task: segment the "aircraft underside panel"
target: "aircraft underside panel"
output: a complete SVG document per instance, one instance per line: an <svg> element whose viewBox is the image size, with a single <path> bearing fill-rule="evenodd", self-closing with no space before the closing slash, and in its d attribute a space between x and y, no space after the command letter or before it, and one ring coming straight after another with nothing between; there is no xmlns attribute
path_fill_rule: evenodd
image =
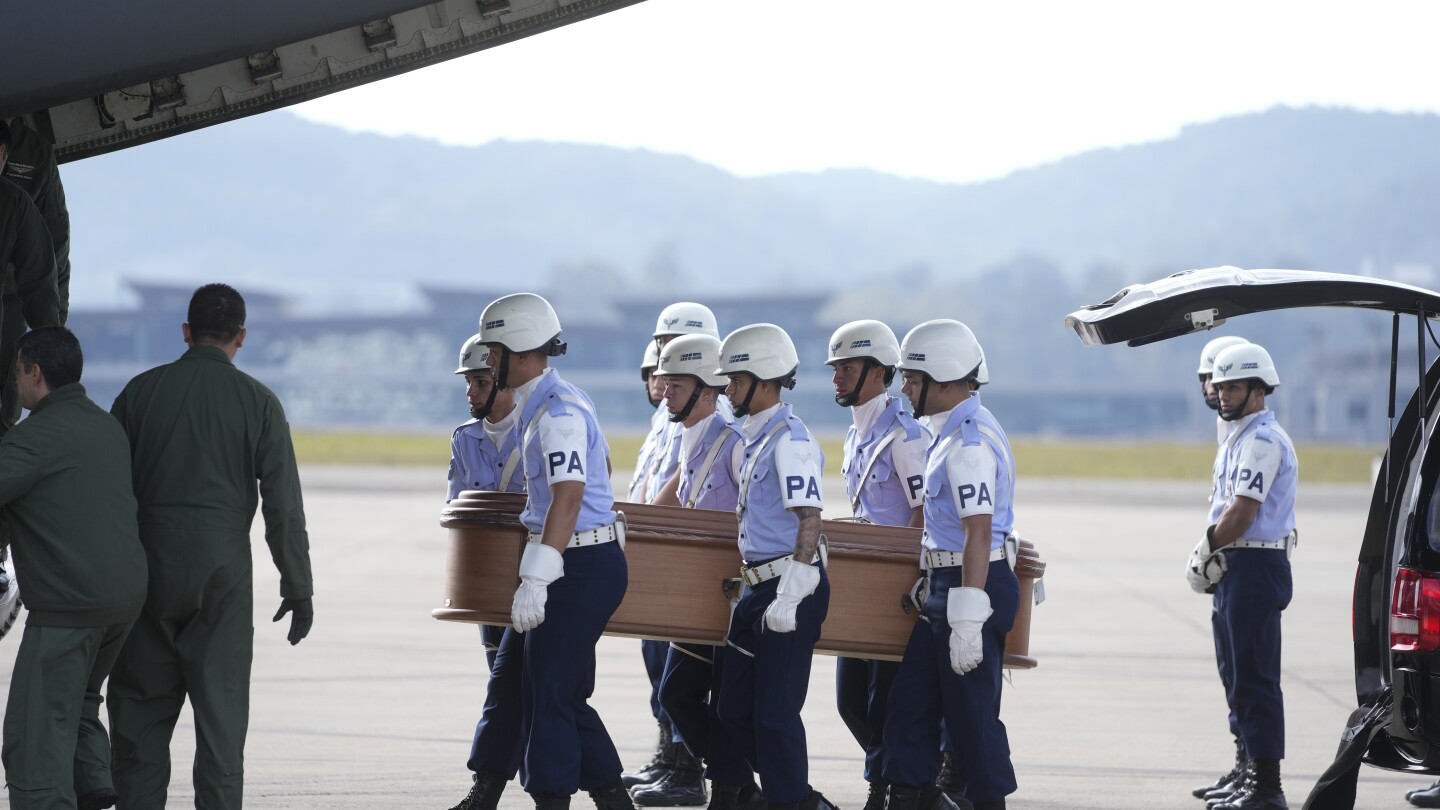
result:
<svg viewBox="0 0 1440 810"><path fill-rule="evenodd" d="M32 32L67 26L72 33L51 37L50 51L40 37L17 36L15 25L0 40L0 115L25 114L35 127L53 139L60 162L92 156L304 101L512 41L632 4L641 0L446 0L392 12L414 0L344 0L340 2L163 2L113 4L100 9L124 8L127 12L105 38L96 30L110 23L77 9L66 23L68 0L26 5Z"/></svg>

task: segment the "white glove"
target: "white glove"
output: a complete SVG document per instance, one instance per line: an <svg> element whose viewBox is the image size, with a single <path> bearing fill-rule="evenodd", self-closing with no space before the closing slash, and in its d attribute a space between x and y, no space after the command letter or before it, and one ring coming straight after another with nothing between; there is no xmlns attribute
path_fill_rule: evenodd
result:
<svg viewBox="0 0 1440 810"><path fill-rule="evenodd" d="M983 589L968 587L959 587L948 590L947 619L952 631L950 639L950 664L955 673L962 675L976 668L983 659L983 647L981 633L984 623L993 613L989 596Z"/></svg>
<svg viewBox="0 0 1440 810"><path fill-rule="evenodd" d="M1211 550L1210 539L1211 527L1196 545L1187 562L1186 577L1190 586L1195 592L1205 594L1213 592L1214 588L1228 571L1228 562L1225 553Z"/></svg>
<svg viewBox="0 0 1440 810"><path fill-rule="evenodd" d="M774 601L768 606L764 615L764 625L771 631L783 633L793 632L796 628L796 615L799 603L806 597L814 593L820 581L821 573L817 566L797 562L791 558L781 576Z"/></svg>
<svg viewBox="0 0 1440 810"><path fill-rule="evenodd" d="M523 553L519 569L521 580L512 604L512 625L517 632L523 633L540 625L544 620L548 585L565 574L562 553L542 543L528 543Z"/></svg>

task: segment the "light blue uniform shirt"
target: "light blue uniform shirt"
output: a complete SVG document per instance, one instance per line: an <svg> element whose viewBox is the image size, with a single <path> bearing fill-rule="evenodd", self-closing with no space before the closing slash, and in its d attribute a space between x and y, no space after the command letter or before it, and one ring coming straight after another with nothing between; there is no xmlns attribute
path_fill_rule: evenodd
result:
<svg viewBox="0 0 1440 810"><path fill-rule="evenodd" d="M820 485L824 461L823 451L788 404L782 403L765 412L749 416L743 438L740 479L745 507L739 514L739 550L744 561L757 562L787 555L794 551L800 519L788 509L803 507L823 508ZM749 429L757 418L764 420L763 427L753 435Z"/></svg>
<svg viewBox="0 0 1440 810"><path fill-rule="evenodd" d="M1267 409L1238 420L1228 439L1221 447L1221 457L1214 482L1214 494L1210 511L1210 522L1214 524L1234 497L1246 497L1260 502L1259 513L1240 539L1260 541L1281 540L1295 528L1294 506L1298 479L1298 461L1291 439L1275 420L1274 413Z"/></svg>
<svg viewBox="0 0 1440 810"><path fill-rule="evenodd" d="M645 438L638 453L633 476L627 492L627 501L634 503L647 503L654 493L646 491L654 472L657 448L663 445L669 430L668 412L663 401L652 414L650 429Z"/></svg>
<svg viewBox="0 0 1440 810"><path fill-rule="evenodd" d="M586 531L613 523L616 517L607 466L608 446L600 430L593 404L584 392L561 379L553 369L547 369L541 376L517 390L517 396L522 398L519 428L522 432L522 458L528 501L520 520L532 532L541 532L552 499L550 485L566 481L581 481L586 485L575 531Z"/></svg>
<svg viewBox="0 0 1440 810"><path fill-rule="evenodd" d="M679 476L677 496L681 505L699 509L734 510L737 504L738 488L731 462L734 446L741 440L741 432L717 411L685 432L697 432L699 437L679 466ZM707 458L711 458L714 450L713 460L708 470L703 469Z"/></svg>
<svg viewBox="0 0 1440 810"><path fill-rule="evenodd" d="M863 437L859 435L859 428L852 424L845 439L842 470L848 497L855 506L854 515L875 524L899 526L909 525L913 510L923 505L926 451L930 442L929 432L918 424L908 409L902 407L899 398L887 396L883 409Z"/></svg>
<svg viewBox="0 0 1440 810"><path fill-rule="evenodd" d="M1013 527L1014 461L1005 434L991 413L981 405L979 395L973 394L953 409L935 433L935 441L927 457L924 511L925 527L921 545L927 550L963 552L965 540L962 518L979 514L992 514L991 550L1001 547Z"/></svg>
<svg viewBox="0 0 1440 810"><path fill-rule="evenodd" d="M482 419L473 419L457 427L452 436L452 456L449 469L449 484L447 502L454 499L462 491L471 490L498 491L505 465L518 448L518 433L514 431L507 432L503 447L498 447L486 436ZM517 458L505 492L524 492L524 478Z"/></svg>

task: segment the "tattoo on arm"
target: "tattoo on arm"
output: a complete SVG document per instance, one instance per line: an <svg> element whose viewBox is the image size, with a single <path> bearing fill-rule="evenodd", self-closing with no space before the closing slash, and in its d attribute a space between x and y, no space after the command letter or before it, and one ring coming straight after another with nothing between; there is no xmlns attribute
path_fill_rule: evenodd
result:
<svg viewBox="0 0 1440 810"><path fill-rule="evenodd" d="M813 507L801 507L793 510L799 519L799 526L793 555L794 559L807 563L814 559L821 532L821 510Z"/></svg>

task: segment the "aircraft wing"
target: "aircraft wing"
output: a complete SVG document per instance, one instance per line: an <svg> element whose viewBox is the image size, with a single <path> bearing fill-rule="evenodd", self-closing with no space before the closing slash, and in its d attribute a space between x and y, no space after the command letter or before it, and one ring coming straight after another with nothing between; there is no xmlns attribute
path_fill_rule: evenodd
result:
<svg viewBox="0 0 1440 810"><path fill-rule="evenodd" d="M0 32L0 117L21 114L53 141L60 162L100 154L296 103L478 51L633 4L641 0L445 0L417 6L414 0L130 0L120 3L97 3L92 0L48 0L7 4Z"/></svg>

